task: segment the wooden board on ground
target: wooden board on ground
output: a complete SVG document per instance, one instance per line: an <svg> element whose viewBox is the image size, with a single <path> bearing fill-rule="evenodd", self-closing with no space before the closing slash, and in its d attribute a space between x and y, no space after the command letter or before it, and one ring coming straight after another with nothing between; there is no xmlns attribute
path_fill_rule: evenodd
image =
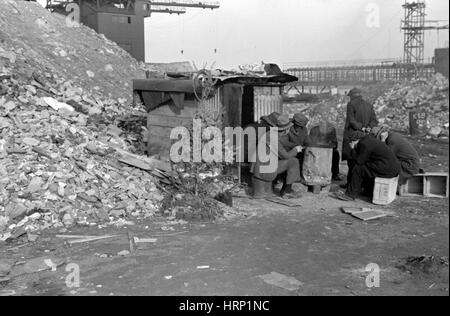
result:
<svg viewBox="0 0 450 316"><path fill-rule="evenodd" d="M136 155L122 150L117 150L120 155L119 161L126 164L143 170L149 171L157 169L164 171L170 171L171 169L169 163L155 159L150 158Z"/></svg>
<svg viewBox="0 0 450 316"><path fill-rule="evenodd" d="M267 198L266 200L270 202L286 206L291 207L301 207L302 205L292 200L288 200L280 198L274 197L276 198Z"/></svg>
<svg viewBox="0 0 450 316"><path fill-rule="evenodd" d="M356 208L342 208L343 212L359 219L363 221L368 221L382 218L386 217L390 215L389 213L383 210L379 209Z"/></svg>

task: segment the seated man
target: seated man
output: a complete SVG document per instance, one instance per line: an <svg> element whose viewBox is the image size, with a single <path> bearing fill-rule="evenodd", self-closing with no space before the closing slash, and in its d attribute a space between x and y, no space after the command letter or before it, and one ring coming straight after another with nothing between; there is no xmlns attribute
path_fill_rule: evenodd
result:
<svg viewBox="0 0 450 316"><path fill-rule="evenodd" d="M291 125L289 118L285 115L281 115L277 120L278 137L277 141L278 145L278 149L276 153L274 153L278 158L276 171L267 173L261 171L261 167L269 165L268 164L261 162L256 152L253 159L257 161L252 163L251 172L255 177L263 181L272 182L276 179L278 175L286 173L282 190L281 191L281 196L287 198L294 197L294 193L292 189L292 185L300 180L300 168L299 163L295 156L304 149L299 145L288 152L281 143L281 138L286 135ZM266 144L266 152L274 152L274 147L270 142L271 140L267 132L259 141L260 146L264 141Z"/></svg>
<svg viewBox="0 0 450 316"><path fill-rule="evenodd" d="M387 126L377 127L372 130L372 134L387 145L392 151L399 161L401 166L401 169L399 181L399 185L403 185L406 184L407 180L416 174L420 173L420 159L419 155L414 147L405 139L401 135L397 133L391 132Z"/></svg>
<svg viewBox="0 0 450 316"><path fill-rule="evenodd" d="M293 125L287 134L282 139L282 143L287 150L291 150L298 146L307 147L309 140L308 134L307 125L309 121L305 115L301 114L295 114L292 120Z"/></svg>
<svg viewBox="0 0 450 316"><path fill-rule="evenodd" d="M361 193L363 186L366 192L371 192L368 190L373 190L374 181L376 177L383 178L394 178L398 176L401 170L400 163L388 146L376 138L372 135L366 135L360 131L355 131L349 134L350 148L351 148L350 157L356 162L351 174L347 189L346 196L349 200L353 200Z"/></svg>
<svg viewBox="0 0 450 316"><path fill-rule="evenodd" d="M340 164L340 154L338 150L338 144L337 135L335 127L325 120L318 126L311 129L309 137L309 141L311 146L324 147L333 149L332 168L332 179L335 181L341 181L339 166Z"/></svg>

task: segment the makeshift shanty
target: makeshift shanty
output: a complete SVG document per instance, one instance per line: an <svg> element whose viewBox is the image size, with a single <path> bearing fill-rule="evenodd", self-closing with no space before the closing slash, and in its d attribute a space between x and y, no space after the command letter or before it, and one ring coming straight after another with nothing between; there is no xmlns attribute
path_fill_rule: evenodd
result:
<svg viewBox="0 0 450 316"><path fill-rule="evenodd" d="M213 90L205 97L201 97L203 92L201 86L195 84L195 73L166 73L164 79L156 78L151 78L133 81L133 88L134 92L144 104L148 113L147 125L148 129L148 152L149 156L157 154L163 159L168 158L171 146L170 135L172 129L181 126L190 126L198 112L207 112L208 116L216 118L217 125L223 127L244 127L252 123L258 122L261 117L274 112L282 112L282 90L285 83L298 80L297 78L283 73L279 71L262 73L251 72L243 73L217 70L210 73L210 78L213 82Z"/></svg>

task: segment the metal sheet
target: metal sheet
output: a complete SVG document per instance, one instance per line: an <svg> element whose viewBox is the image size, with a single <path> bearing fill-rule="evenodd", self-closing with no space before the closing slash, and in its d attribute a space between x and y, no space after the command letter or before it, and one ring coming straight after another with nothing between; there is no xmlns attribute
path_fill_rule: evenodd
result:
<svg viewBox="0 0 450 316"><path fill-rule="evenodd" d="M255 116L254 119L257 123L261 117L269 115L274 112L281 113L283 100L282 101L281 89L278 87L255 87L254 92L254 112Z"/></svg>
<svg viewBox="0 0 450 316"><path fill-rule="evenodd" d="M205 106L205 110L212 114L215 118L221 115L221 112L223 108L223 96L222 91L223 93L223 87L220 87L216 92L214 96L206 101Z"/></svg>

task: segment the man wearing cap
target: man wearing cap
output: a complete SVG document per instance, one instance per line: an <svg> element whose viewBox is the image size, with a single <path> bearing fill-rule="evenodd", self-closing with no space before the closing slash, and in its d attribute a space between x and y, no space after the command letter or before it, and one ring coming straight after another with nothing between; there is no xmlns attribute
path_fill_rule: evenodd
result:
<svg viewBox="0 0 450 316"><path fill-rule="evenodd" d="M277 138L278 148L275 154L278 158L278 165L275 171L270 173L265 173L261 171L261 167L267 165L259 160L257 153L255 158L256 162L252 164L251 171L255 177L263 181L272 182L276 179L278 175L286 173L286 177L283 179L284 183L281 192L281 196L288 198L290 197L294 197L294 193L292 189L292 185L300 180L300 167L299 162L296 156L303 150L302 146L298 146L289 151L281 144L281 138L286 135L292 125L292 124L287 115L282 115L277 118L278 140ZM269 135L267 132L259 141L260 146L264 142L266 142L267 151L274 152L274 147L270 143Z"/></svg>
<svg viewBox="0 0 450 316"><path fill-rule="evenodd" d="M347 161L349 169L347 180L350 181L352 169L355 164L351 156L351 150L349 138L349 134L356 131L368 134L371 129L378 125L378 121L373 106L367 102L362 97L362 91L358 88L354 88L347 94L351 99L347 106L347 114L344 132L342 152L342 160Z"/></svg>
<svg viewBox="0 0 450 316"><path fill-rule="evenodd" d="M399 183L400 185L404 185L408 179L415 175L420 173L420 158L418 153L414 147L404 138L400 134L390 131L389 127L385 126L381 127L376 127L372 130L372 134L378 139L386 144L392 151L399 161L401 166L401 170L400 174Z"/></svg>
<svg viewBox="0 0 450 316"><path fill-rule="evenodd" d="M339 166L340 164L340 154L338 150L338 144L336 128L326 120L323 120L320 125L316 126L311 129L309 137L309 141L311 146L315 146L329 148L333 148L332 169L332 179L335 181L341 181Z"/></svg>
<svg viewBox="0 0 450 316"><path fill-rule="evenodd" d="M290 143L295 145L293 147L297 146L301 146L304 147L308 146L309 139L307 126L309 122L308 118L304 115L299 113L295 114L292 120L293 125L291 129L289 131L288 136L287 134Z"/></svg>
<svg viewBox="0 0 450 316"><path fill-rule="evenodd" d="M277 121L280 116L280 113L276 112L274 112L270 114L271 115L261 117L261 125L265 127L268 131L271 127L277 127Z"/></svg>
<svg viewBox="0 0 450 316"><path fill-rule="evenodd" d="M349 200L354 200L361 192L363 187L366 193L372 193L375 178L394 178L398 176L401 170L400 163L388 146L376 138L372 135L367 135L361 131L354 131L348 134L349 145L351 149L350 155L351 159L355 161L355 165L352 171L350 180L347 187L346 196Z"/></svg>

